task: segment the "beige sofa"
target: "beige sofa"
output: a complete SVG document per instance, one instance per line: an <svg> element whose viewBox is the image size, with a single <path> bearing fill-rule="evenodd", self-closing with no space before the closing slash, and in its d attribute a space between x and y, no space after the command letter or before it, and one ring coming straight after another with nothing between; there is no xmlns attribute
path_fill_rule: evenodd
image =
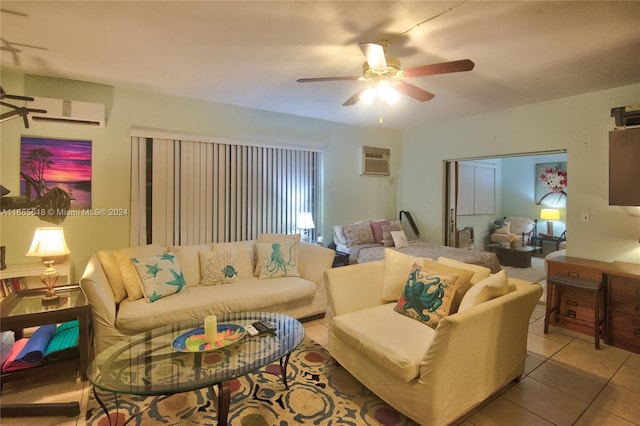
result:
<svg viewBox="0 0 640 426"><path fill-rule="evenodd" d="M440 319L435 329L424 323L394 310L396 302L388 299L389 258L384 260L327 270L326 275L329 309L329 351L333 358L363 384L394 408L422 425L442 425L451 423L510 382L520 377L524 371L529 320L533 310L542 293L540 285L516 279L508 279L505 272L477 277L475 271L469 289L462 298L457 312ZM464 266L443 258L436 263L447 263L460 269Z"/></svg>
<svg viewBox="0 0 640 426"><path fill-rule="evenodd" d="M227 313L249 311L275 311L302 318L325 313L327 306L323 271L331 267L334 256L333 251L323 247L299 242L299 235L293 251L293 246L280 256L280 260L288 261L291 253L297 252L296 269L299 275L272 278L260 275L260 254L257 249L259 241L164 247L153 245L109 251L100 251L90 258L80 282L81 286L89 301L93 316L94 343L97 354L123 337L184 320ZM180 269L184 284L179 292L155 299L140 290L144 286L130 258L149 259L165 253L174 254ZM227 268L221 277L226 281L215 285L204 281L206 275L210 278L210 271L205 269L206 260L213 258L214 251L217 256L231 254L233 258L233 269Z"/></svg>

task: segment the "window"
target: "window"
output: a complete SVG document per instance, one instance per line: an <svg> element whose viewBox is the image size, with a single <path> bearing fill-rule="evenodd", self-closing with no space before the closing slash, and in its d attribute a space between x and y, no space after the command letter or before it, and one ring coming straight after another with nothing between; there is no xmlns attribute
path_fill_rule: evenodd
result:
<svg viewBox="0 0 640 426"><path fill-rule="evenodd" d="M161 138L132 137L132 206L131 245L138 245L151 243L183 245L256 239L261 233L296 233L296 215L303 210L311 212L318 222L319 178L321 174L322 151L318 149L304 149L243 144L236 142L187 141Z"/></svg>

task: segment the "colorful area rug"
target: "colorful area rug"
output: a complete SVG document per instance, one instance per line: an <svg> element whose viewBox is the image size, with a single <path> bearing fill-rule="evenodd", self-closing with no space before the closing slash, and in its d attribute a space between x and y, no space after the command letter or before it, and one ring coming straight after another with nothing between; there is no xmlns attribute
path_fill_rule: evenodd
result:
<svg viewBox="0 0 640 426"><path fill-rule="evenodd" d="M417 425L390 407L361 384L340 366L335 365L326 349L307 338L299 348L292 353L287 371L290 389L286 390L279 375L279 363L269 365L259 371L232 381L230 385L232 391L228 424L243 426L284 426L305 424L322 425ZM118 398L118 411L113 394L100 393L100 398L105 402L110 413L111 423L121 425L134 414L139 413L127 424L138 425L215 425L218 420L209 390L204 389L172 396L156 404L154 397L138 397L125 395ZM87 426L109 426L109 420L91 392L86 414Z"/></svg>

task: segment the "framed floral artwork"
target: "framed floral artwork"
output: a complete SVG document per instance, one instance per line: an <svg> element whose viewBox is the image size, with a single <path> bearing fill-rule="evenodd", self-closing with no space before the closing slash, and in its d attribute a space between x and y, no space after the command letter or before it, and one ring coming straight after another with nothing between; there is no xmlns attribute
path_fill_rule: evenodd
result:
<svg viewBox="0 0 640 426"><path fill-rule="evenodd" d="M553 207L566 207L567 189L567 171L566 162L556 162L554 163L546 163L536 164L535 169L536 176L535 187L535 196L536 204Z"/></svg>

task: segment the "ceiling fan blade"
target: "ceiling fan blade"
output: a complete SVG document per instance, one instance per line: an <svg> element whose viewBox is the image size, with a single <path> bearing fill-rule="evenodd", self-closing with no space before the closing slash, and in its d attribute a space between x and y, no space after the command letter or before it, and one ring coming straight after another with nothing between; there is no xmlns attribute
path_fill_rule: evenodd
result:
<svg viewBox="0 0 640 426"><path fill-rule="evenodd" d="M308 78L302 78L297 80L297 82L304 83L314 82L335 81L356 81L360 79L362 77L356 77L346 76L344 77L330 77Z"/></svg>
<svg viewBox="0 0 640 426"><path fill-rule="evenodd" d="M34 101L34 98L26 96L12 95L6 93L2 87L0 87L0 99L10 99L17 100L30 101Z"/></svg>
<svg viewBox="0 0 640 426"><path fill-rule="evenodd" d="M381 44L368 42L366 43L360 43L360 46L363 53L370 68L376 71L384 71L387 69L387 65L384 52L384 48Z"/></svg>
<svg viewBox="0 0 640 426"><path fill-rule="evenodd" d="M416 86L403 81L397 81L393 86L397 91L402 93L417 100L421 102L425 102L431 100L436 96L434 94Z"/></svg>
<svg viewBox="0 0 640 426"><path fill-rule="evenodd" d="M474 67L474 62L468 59L453 61L414 67L410 67L404 70L404 73L407 78L419 77L424 76L440 74L456 72L471 71Z"/></svg>
<svg viewBox="0 0 640 426"><path fill-rule="evenodd" d="M352 96L346 101L343 104L343 106L350 106L356 104L360 99L361 94L367 89L366 87L359 90Z"/></svg>

